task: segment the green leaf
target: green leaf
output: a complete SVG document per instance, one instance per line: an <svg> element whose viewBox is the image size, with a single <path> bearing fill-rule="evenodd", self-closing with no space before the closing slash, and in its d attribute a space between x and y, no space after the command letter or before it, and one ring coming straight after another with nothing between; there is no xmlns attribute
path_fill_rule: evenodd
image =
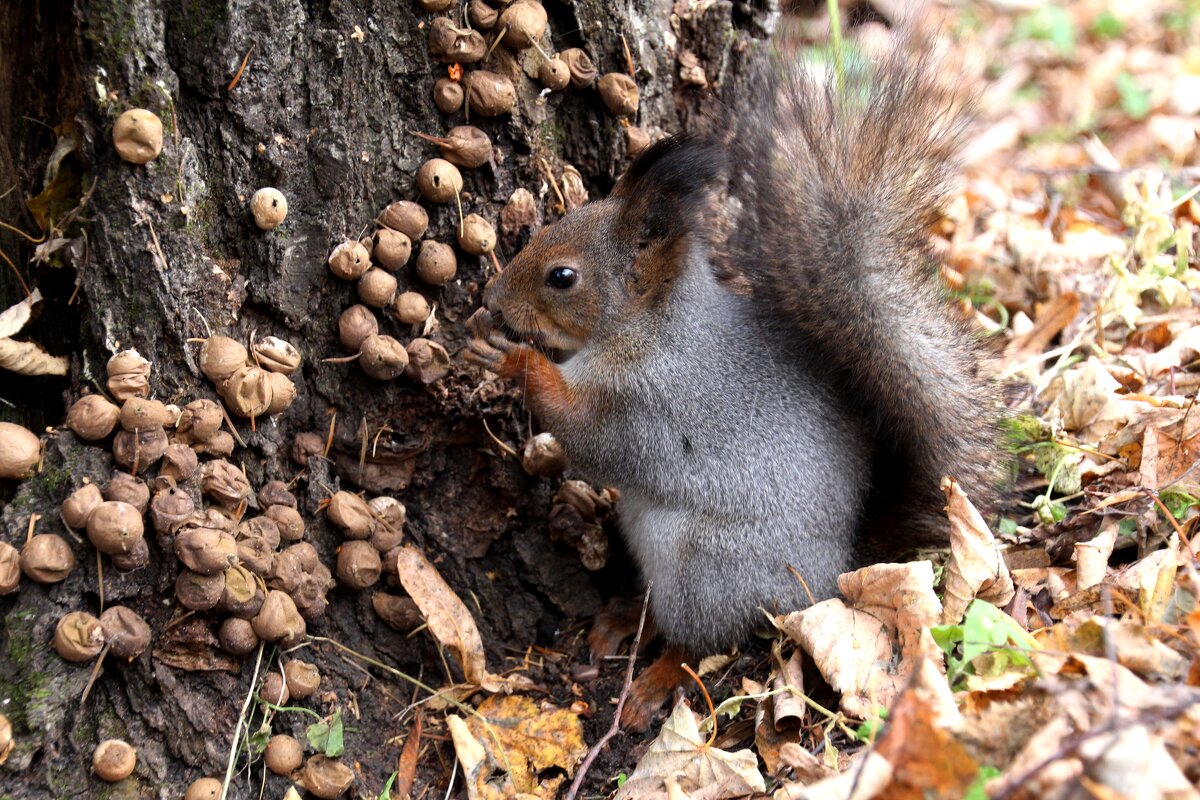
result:
<svg viewBox="0 0 1200 800"><path fill-rule="evenodd" d="M1019 40L1034 40L1047 41L1053 44L1059 55L1064 58L1069 58L1074 55L1076 43L1076 33L1073 21L1067 11L1055 5L1047 4L1017 19L1013 31L1013 36Z"/></svg>
<svg viewBox="0 0 1200 800"><path fill-rule="evenodd" d="M398 772L394 771L390 776L377 797L377 800L391 800L391 789L398 776Z"/></svg>
<svg viewBox="0 0 1200 800"><path fill-rule="evenodd" d="M865 720L855 728L855 735L858 740L865 743L872 743L878 736L887 718L887 708L880 708L876 718Z"/></svg>
<svg viewBox="0 0 1200 800"><path fill-rule="evenodd" d="M1161 492L1158 497L1177 520L1182 519L1186 514L1188 510L1200 503L1200 498L1181 490L1168 489Z"/></svg>
<svg viewBox="0 0 1200 800"><path fill-rule="evenodd" d="M616 782L617 788L621 788L628 778L627 773L621 773L616 776Z"/></svg>
<svg viewBox="0 0 1200 800"><path fill-rule="evenodd" d="M264 751L272 733L272 729L268 723L264 722L254 733L248 735L247 739L249 748L254 755L260 754Z"/></svg>
<svg viewBox="0 0 1200 800"><path fill-rule="evenodd" d="M306 733L306 737L310 745L316 750L331 758L340 757L344 751L344 730L340 709L327 722L323 720L308 726Z"/></svg>
<svg viewBox="0 0 1200 800"><path fill-rule="evenodd" d="M1109 10L1105 10L1095 17L1090 27L1091 32L1096 38L1104 40L1116 39L1124 33L1125 27L1124 23Z"/></svg>
<svg viewBox="0 0 1200 800"><path fill-rule="evenodd" d="M1011 644L1024 649L1037 649L1037 643L1014 619L993 605L977 599L973 601L968 608L962 624L963 634L963 660L968 663L979 655ZM1007 656L1015 663L1025 664L1032 663L1027 655L1019 651L1009 650Z"/></svg>
<svg viewBox="0 0 1200 800"><path fill-rule="evenodd" d="M985 765L981 765L976 778L963 796L963 800L988 800L988 795L984 788L987 782L1001 774L1000 770L994 767Z"/></svg>
<svg viewBox="0 0 1200 800"><path fill-rule="evenodd" d="M1150 97L1150 92L1139 84L1136 78L1127 72L1120 72L1115 79L1115 86L1119 95L1121 108L1132 120L1143 120L1149 113L1151 108Z"/></svg>
<svg viewBox="0 0 1200 800"><path fill-rule="evenodd" d="M1016 535L1018 531L1018 525L1016 521L1010 518L1002 517L998 523L998 529L1001 534L1006 535Z"/></svg>
<svg viewBox="0 0 1200 800"><path fill-rule="evenodd" d="M960 625L941 625L930 627L931 635L937 645L947 654L952 654L958 646L962 643L963 635L963 627Z"/></svg>

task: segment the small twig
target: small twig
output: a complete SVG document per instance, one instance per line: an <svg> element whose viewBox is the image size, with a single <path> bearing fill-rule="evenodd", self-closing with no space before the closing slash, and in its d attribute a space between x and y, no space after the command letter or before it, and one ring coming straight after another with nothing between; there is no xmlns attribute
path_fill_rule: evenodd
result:
<svg viewBox="0 0 1200 800"><path fill-rule="evenodd" d="M257 653L256 663L250 684L250 688L245 698L232 740L229 758L220 796L220 800L226 800L233 775L242 728L245 723L248 709L254 697L265 643L260 642Z"/></svg>
<svg viewBox="0 0 1200 800"><path fill-rule="evenodd" d="M559 214L566 214L566 202L564 197L553 174L549 164L544 158L539 157L539 163L551 184L559 203L557 210Z"/></svg>
<svg viewBox="0 0 1200 800"><path fill-rule="evenodd" d="M784 565L792 575L798 580L808 596L810 606L816 605L816 600L810 588L801 573L796 568L789 564Z"/></svg>
<svg viewBox="0 0 1200 800"><path fill-rule="evenodd" d="M608 731L589 751L576 774L566 796L566 800L574 800L591 765L605 746L619 731L623 708L631 687L637 654L643 632L647 614L652 585L648 583L636 634L632 643L625 677L614 715L613 721Z"/></svg>
<svg viewBox="0 0 1200 800"><path fill-rule="evenodd" d="M18 268L15 264L4 251L0 248L0 255L9 266L24 290L27 297L32 296L32 292Z"/></svg>
<svg viewBox="0 0 1200 800"><path fill-rule="evenodd" d="M505 25L500 31L498 35L485 54L484 59L485 60L490 57L491 54L499 44L510 29L511 25Z"/></svg>
<svg viewBox="0 0 1200 800"><path fill-rule="evenodd" d="M1155 502L1165 516L1168 522L1173 528L1186 548L1191 551L1191 544L1187 536L1173 514L1158 497L1157 495L1149 490L1143 490L1144 494Z"/></svg>
<svg viewBox="0 0 1200 800"><path fill-rule="evenodd" d="M149 229L151 235L154 248L154 253L158 258L162 265L164 271L169 273L170 269L169 264L162 249L153 224L149 216L145 214L141 214L141 221L146 223Z"/></svg>
<svg viewBox="0 0 1200 800"><path fill-rule="evenodd" d="M98 550L96 551L97 565L97 575L99 603L99 611L103 613L105 604L103 567L102 564L102 553Z"/></svg>
<svg viewBox="0 0 1200 800"><path fill-rule="evenodd" d="M243 59L238 69L233 78L227 87L227 92L232 92L234 88L238 85L247 66L251 55L254 51L256 44L252 44Z"/></svg>
<svg viewBox="0 0 1200 800"><path fill-rule="evenodd" d="M246 443L242 438L236 428L222 400L218 398L217 403L222 413L224 420L232 435L241 447L246 447Z"/></svg>
<svg viewBox="0 0 1200 800"><path fill-rule="evenodd" d="M620 36L626 60L627 68L629 76L636 79L636 74L635 65L625 36L622 33Z"/></svg>
<svg viewBox="0 0 1200 800"><path fill-rule="evenodd" d="M46 239L46 235L44 232L40 237L35 238L21 229L0 220L0 227L1 227L15 233L33 244L42 244Z"/></svg>
<svg viewBox="0 0 1200 800"><path fill-rule="evenodd" d="M489 436L504 452L520 461L520 455L511 447L497 437L490 429L486 420L481 420L486 431Z"/></svg>
<svg viewBox="0 0 1200 800"><path fill-rule="evenodd" d="M322 363L329 363L334 364L349 363L358 360L361 354L359 352L352 355L341 357L334 357L322 359Z"/></svg>
<svg viewBox="0 0 1200 800"><path fill-rule="evenodd" d="M499 260L494 248L488 252L491 258L497 274L503 273L503 268Z"/></svg>
<svg viewBox="0 0 1200 800"><path fill-rule="evenodd" d="M694 681L700 688L709 710L709 714L713 721L712 731L705 745L706 748L712 746L717 737L718 723L715 707L708 691L703 682L693 669L687 663L681 663L681 667Z"/></svg>
<svg viewBox="0 0 1200 800"><path fill-rule="evenodd" d="M102 667L105 657L108 653L110 648L110 643L105 643L94 665L80 700L80 709L84 706L96 681L97 681L102 671Z"/></svg>
<svg viewBox="0 0 1200 800"><path fill-rule="evenodd" d="M329 453L333 447L337 414L337 410L335 408L331 414L328 432L324 450L322 454L323 458L328 458Z"/></svg>

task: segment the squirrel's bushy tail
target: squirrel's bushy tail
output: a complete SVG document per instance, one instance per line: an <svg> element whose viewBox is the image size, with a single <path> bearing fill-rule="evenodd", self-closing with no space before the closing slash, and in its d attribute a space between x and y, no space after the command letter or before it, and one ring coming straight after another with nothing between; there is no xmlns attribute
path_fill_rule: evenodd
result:
<svg viewBox="0 0 1200 800"><path fill-rule="evenodd" d="M957 155L966 105L933 58L897 50L879 61L848 66L842 79L802 66L776 67L769 108L750 115L734 134L729 192L742 212L728 253L760 304L786 320L799 336L798 345L838 372L848 398L875 419L881 449L872 484L876 495L867 524L918 532L945 531L941 476L954 476L974 498L988 505L994 485L995 405L986 382L978 376L976 346L962 324L950 314L941 295L929 243L931 225L939 219L957 175Z"/></svg>

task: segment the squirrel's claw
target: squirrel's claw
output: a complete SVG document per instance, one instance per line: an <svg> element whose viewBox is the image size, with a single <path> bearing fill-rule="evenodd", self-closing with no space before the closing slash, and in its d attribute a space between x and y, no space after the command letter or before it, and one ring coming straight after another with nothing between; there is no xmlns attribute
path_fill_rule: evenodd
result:
<svg viewBox="0 0 1200 800"><path fill-rule="evenodd" d="M495 320L491 312L485 308L481 308L468 319L467 326L473 337L464 356L468 362L499 374L508 355L525 346L508 339L495 325Z"/></svg>

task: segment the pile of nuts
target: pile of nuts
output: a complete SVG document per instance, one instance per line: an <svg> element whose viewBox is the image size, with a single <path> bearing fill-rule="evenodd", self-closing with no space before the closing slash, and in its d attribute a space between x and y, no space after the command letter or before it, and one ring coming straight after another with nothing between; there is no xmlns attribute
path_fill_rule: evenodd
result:
<svg viewBox="0 0 1200 800"><path fill-rule="evenodd" d="M536 61L526 60L526 72L549 91L560 91L568 87L583 89L596 82L601 98L612 113L623 118L636 115L639 98L636 83L625 73L608 73L597 79L598 72L592 59L581 49L573 47L551 56L541 45L549 18L539 0L515 0L499 10L484 0L470 0L467 13L472 27L461 28L450 17L435 17L429 26L428 45L431 55L444 63L452 65L449 77L439 78L434 84L434 103L443 114L452 114L464 108L487 118L510 112L516 103L516 90L507 76L480 68L463 74L461 65L482 63L498 44L518 53L528 51L537 55ZM450 10L454 4L448 0L418 0L426 11L441 12ZM492 31L490 46L480 31Z"/></svg>
<svg viewBox="0 0 1200 800"><path fill-rule="evenodd" d="M326 512L329 519L343 531L344 541L338 550L336 573L340 585L359 590L370 588L377 583L387 564L388 574L395 574L398 549L400 545L407 513L405 506L394 498L382 496L366 501L357 495L340 490L331 497Z"/></svg>
<svg viewBox="0 0 1200 800"><path fill-rule="evenodd" d="M593 571L600 569L606 564L610 549L608 539L603 530L603 522L612 511L618 499L616 489L606 488L598 492L585 482L576 480L566 480L560 487L553 500L549 518L550 539L563 541L580 552L581 562L586 569Z"/></svg>
<svg viewBox="0 0 1200 800"><path fill-rule="evenodd" d="M421 385L435 382L449 373L449 354L441 344L424 337L413 338L406 346L392 336L380 333L378 320L372 309L390 311L400 323L410 326L427 323L432 313L429 303L421 293L413 290L400 291L396 273L404 268L410 258L414 240L421 243L414 270L417 277L428 286L440 286L452 279L458 270L454 248L435 240L419 241L428 227L428 214L422 206L412 201L397 201L385 208L377 218L378 228L372 236L359 241L348 240L336 246L329 259L330 270L340 278L358 281L357 290L362 303L351 306L341 315L338 325L340 342L358 361L365 373L378 380L391 380L403 374ZM429 179L443 186L440 173ZM460 174L454 184L456 193L461 187ZM457 172L452 163L443 161L445 165ZM489 228L482 218L470 215ZM489 248L495 245L492 233Z"/></svg>
<svg viewBox="0 0 1200 800"><path fill-rule="evenodd" d="M212 335L203 341L200 352L201 371L214 383L229 409L237 416L254 420L257 416L278 414L287 409L295 399L296 387L289 376L299 368L302 360L300 353L293 345L277 337L269 336L254 342L249 350L235 339L220 335Z"/></svg>

